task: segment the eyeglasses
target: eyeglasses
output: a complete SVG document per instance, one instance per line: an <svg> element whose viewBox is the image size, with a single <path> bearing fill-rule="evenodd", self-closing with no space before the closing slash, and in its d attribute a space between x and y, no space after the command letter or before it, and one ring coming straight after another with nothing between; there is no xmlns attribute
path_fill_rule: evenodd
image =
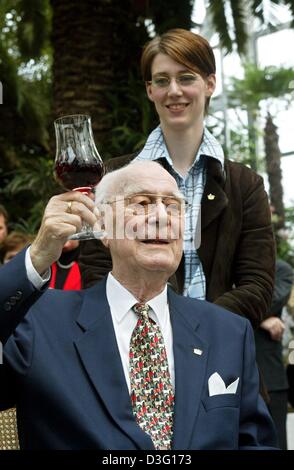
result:
<svg viewBox="0 0 294 470"><path fill-rule="evenodd" d="M178 85L182 87L187 87L195 84L196 81L198 81L200 76L197 74L187 73L183 73L174 78L176 79L175 80ZM154 87L163 89L169 87L171 83L172 78L167 76L156 76L155 78L151 78L153 79L147 83L154 85Z"/></svg>
<svg viewBox="0 0 294 470"><path fill-rule="evenodd" d="M125 208L128 212L128 214L135 215L148 215L152 214L155 210L158 202L160 200L164 206L167 214L173 216L181 216L189 206L189 204L184 198L171 195L155 194L143 194L135 194L109 201L106 201L106 203L115 203L123 200L125 203Z"/></svg>

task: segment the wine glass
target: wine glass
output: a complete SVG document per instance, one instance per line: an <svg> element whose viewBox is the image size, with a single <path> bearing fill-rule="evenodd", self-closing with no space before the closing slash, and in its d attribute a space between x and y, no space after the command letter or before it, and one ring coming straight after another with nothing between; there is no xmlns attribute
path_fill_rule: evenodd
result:
<svg viewBox="0 0 294 470"><path fill-rule="evenodd" d="M104 173L104 167L103 162L95 145L91 123L91 119L89 115L76 114L60 117L54 121L56 140L56 153L54 170L56 179L68 190L78 191L88 195L93 187L100 181ZM68 238L72 240L87 240L95 238L99 238L103 236L103 232L93 231L89 224L84 223L80 232L76 233Z"/></svg>

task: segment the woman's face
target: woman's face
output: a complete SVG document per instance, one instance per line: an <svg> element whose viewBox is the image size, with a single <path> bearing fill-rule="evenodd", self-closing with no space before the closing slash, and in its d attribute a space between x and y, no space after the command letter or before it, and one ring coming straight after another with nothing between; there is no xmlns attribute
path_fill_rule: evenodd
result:
<svg viewBox="0 0 294 470"><path fill-rule="evenodd" d="M195 127L203 122L206 98L211 96L215 88L215 76L213 73L204 80L201 75L193 72L185 66L175 61L166 54L159 53L153 60L151 71L152 75L152 82L146 82L146 88L149 99L154 102L155 107L159 116L162 129L173 130L177 131ZM194 80L188 80L190 75L194 76ZM160 86L166 82L169 82L168 86ZM170 80L163 80L166 78Z"/></svg>

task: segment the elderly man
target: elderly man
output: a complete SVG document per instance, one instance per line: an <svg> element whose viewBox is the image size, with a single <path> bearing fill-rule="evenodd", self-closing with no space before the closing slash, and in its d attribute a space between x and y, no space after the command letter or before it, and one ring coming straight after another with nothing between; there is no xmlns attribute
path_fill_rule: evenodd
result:
<svg viewBox="0 0 294 470"><path fill-rule="evenodd" d="M255 364L252 330L248 321L213 304L179 296L167 287L167 282L181 260L183 221L185 204L173 177L157 163L140 161L106 176L97 188L96 201L103 210L105 236L103 243L110 248L114 268L106 279L88 290L67 292L45 289L50 276L49 267L59 257L66 238L80 228L82 219L93 225L97 222L93 201L82 194L71 192L53 197L46 208L40 230L31 247L0 269L1 300L0 327L2 341L6 341L4 363L0 368L1 379L0 402L2 409L17 405L20 446L25 449L265 449L275 445L272 423L265 406L258 394L258 376Z"/></svg>

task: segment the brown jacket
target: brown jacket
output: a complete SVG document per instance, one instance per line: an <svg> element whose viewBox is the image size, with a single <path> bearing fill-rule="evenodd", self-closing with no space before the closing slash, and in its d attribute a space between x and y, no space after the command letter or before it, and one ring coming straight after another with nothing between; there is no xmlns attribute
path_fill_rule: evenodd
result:
<svg viewBox="0 0 294 470"><path fill-rule="evenodd" d="M219 162L211 157L207 157L207 179L201 205L201 245L198 252L206 278L206 299L219 305L231 311L247 317L256 328L267 315L270 307L273 287L275 260L275 247L272 230L268 198L264 188L262 178L253 171L245 166L235 162L225 161L225 176ZM98 241L94 240L81 243L81 253L79 261L82 277L83 287L88 287L100 279L111 270L112 265L109 251ZM170 281L177 293L183 292L184 276L184 256L177 271ZM136 156L132 154L110 160L107 164L107 171L121 167L131 161ZM161 163L165 166L165 159Z"/></svg>

